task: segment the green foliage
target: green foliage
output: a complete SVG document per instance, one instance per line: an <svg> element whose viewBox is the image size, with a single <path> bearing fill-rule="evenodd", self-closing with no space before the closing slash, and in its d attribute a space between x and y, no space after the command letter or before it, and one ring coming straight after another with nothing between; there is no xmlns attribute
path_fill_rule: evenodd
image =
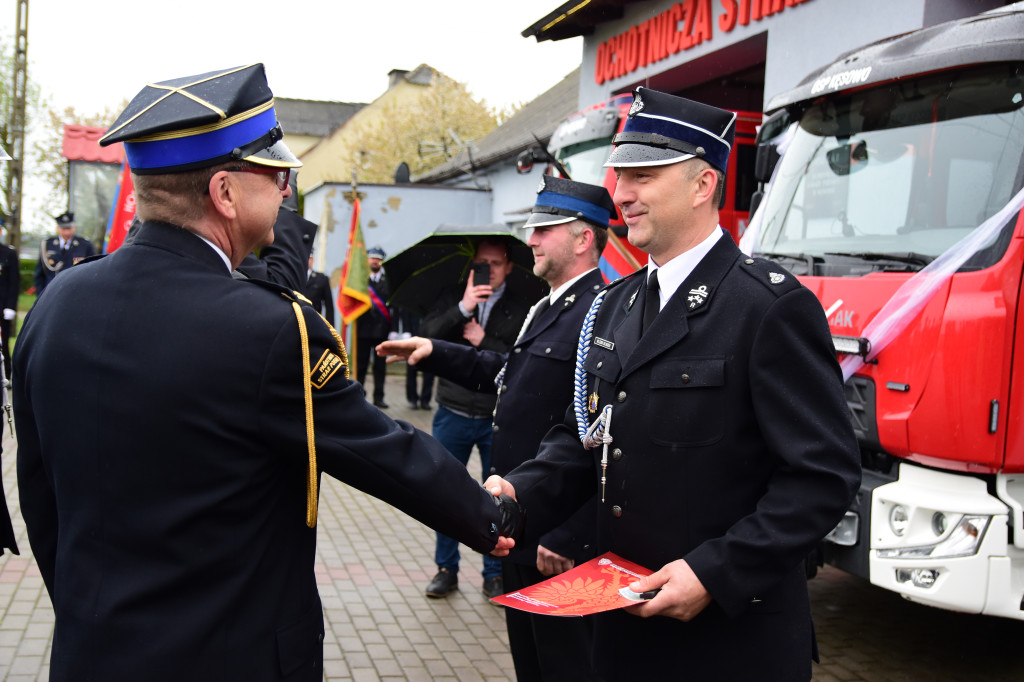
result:
<svg viewBox="0 0 1024 682"><path fill-rule="evenodd" d="M490 111L483 102L473 99L464 84L436 72L434 82L413 105L390 104L375 121L364 123L358 131L359 147L346 151L338 167L345 168L357 168L360 182L392 184L396 167L403 161L409 164L411 176L420 174L448 160L466 143L484 136L497 126L498 113ZM435 153L420 153L427 146Z"/></svg>

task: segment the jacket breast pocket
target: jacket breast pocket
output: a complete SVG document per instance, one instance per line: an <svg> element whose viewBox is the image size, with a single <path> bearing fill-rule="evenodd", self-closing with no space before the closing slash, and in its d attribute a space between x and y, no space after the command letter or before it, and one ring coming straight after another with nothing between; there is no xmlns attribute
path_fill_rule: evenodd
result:
<svg viewBox="0 0 1024 682"><path fill-rule="evenodd" d="M725 412L727 408L725 381L725 361L723 357L675 358L661 361L652 370L650 381L650 408L648 412L649 426L652 440L659 445L689 447L707 446L719 441L724 436Z"/></svg>
<svg viewBox="0 0 1024 682"><path fill-rule="evenodd" d="M576 344L557 339L547 339L539 338L529 344L528 351L532 356L543 357L559 361L564 361L575 357Z"/></svg>

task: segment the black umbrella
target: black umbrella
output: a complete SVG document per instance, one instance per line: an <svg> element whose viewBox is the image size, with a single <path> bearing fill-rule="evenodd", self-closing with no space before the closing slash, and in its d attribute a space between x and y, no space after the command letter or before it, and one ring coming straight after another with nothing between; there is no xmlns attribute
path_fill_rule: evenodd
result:
<svg viewBox="0 0 1024 682"><path fill-rule="evenodd" d="M482 226L442 225L430 235L384 262L391 294L388 305L408 310L422 318L435 304L443 291L465 283L478 243L486 237L505 237L510 245L509 250L514 266L506 280L508 288L517 292L522 298L532 301L537 300L549 290L547 284L532 273L533 259L532 250L514 235L510 228L501 224Z"/></svg>

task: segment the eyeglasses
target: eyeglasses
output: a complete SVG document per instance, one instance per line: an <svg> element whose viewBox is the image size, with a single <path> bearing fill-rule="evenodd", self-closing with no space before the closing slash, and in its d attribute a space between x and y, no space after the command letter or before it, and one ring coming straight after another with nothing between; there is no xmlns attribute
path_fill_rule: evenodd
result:
<svg viewBox="0 0 1024 682"><path fill-rule="evenodd" d="M287 168L282 170L262 167L250 167L246 168L238 168L224 169L229 172L243 172L264 175L272 175L279 190L283 191L288 187L291 169Z"/></svg>

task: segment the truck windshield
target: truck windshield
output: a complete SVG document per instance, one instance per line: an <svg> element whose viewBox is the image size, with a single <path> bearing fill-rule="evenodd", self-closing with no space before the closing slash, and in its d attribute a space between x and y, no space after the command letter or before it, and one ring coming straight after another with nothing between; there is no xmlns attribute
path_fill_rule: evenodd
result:
<svg viewBox="0 0 1024 682"><path fill-rule="evenodd" d="M566 169L574 181L602 186L608 169L602 165L608 160L613 137L609 136L569 145L557 151L556 156Z"/></svg>
<svg viewBox="0 0 1024 682"><path fill-rule="evenodd" d="M837 256L883 262L918 263L918 269L957 242L1004 206L1024 183L1024 64L1001 63L904 80L849 94L839 93L817 100L804 112L788 150L784 154L764 208L760 251L812 260ZM1006 246L1001 237L1002 248L990 248L977 255L988 261L969 263L973 268L987 267L999 259Z"/></svg>

